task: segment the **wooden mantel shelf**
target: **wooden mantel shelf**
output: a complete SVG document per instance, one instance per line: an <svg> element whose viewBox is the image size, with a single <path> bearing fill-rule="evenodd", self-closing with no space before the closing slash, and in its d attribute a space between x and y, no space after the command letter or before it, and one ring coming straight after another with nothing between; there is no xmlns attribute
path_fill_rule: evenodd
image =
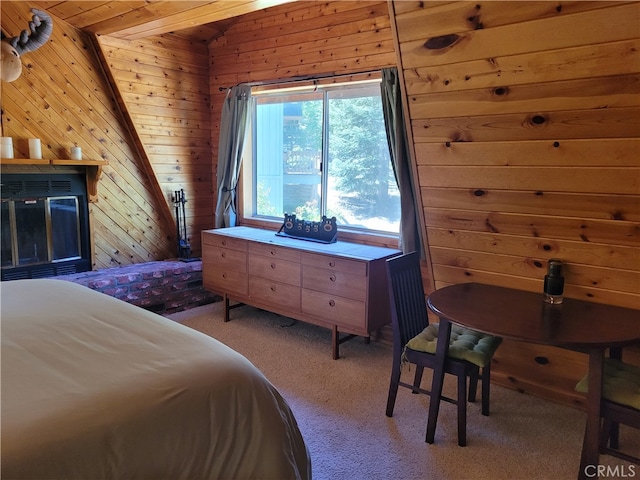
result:
<svg viewBox="0 0 640 480"><path fill-rule="evenodd" d="M0 158L0 165L56 165L79 166L87 167L87 186L90 203L97 201L97 184L102 172L102 167L109 163L105 160L98 160L84 159L80 160L68 159L33 159L11 158Z"/></svg>
<svg viewBox="0 0 640 480"><path fill-rule="evenodd" d="M109 163L105 160L97 160L83 159L79 160L69 159L51 159L7 158L0 158L0 164L26 165L45 165L49 164L54 165L68 165L91 166L103 166Z"/></svg>

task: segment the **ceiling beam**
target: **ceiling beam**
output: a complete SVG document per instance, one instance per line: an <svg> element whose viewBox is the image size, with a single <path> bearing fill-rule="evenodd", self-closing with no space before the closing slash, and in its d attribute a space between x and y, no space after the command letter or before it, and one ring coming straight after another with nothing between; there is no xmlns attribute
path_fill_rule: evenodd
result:
<svg viewBox="0 0 640 480"><path fill-rule="evenodd" d="M119 38L132 40L167 33L227 19L255 11L291 2L296 0L226 0L204 1L169 1L156 1L104 21L83 27L83 30L100 35L108 35Z"/></svg>

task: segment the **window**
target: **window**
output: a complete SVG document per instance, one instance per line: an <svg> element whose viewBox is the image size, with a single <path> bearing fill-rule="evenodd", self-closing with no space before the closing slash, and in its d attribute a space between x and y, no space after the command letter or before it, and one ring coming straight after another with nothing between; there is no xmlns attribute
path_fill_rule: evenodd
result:
<svg viewBox="0 0 640 480"><path fill-rule="evenodd" d="M298 218L317 221L324 215L336 218L339 226L357 229L397 234L399 230L400 198L389 156L378 80L338 85L298 87L257 91L253 94L252 117L252 159L244 162L244 201L245 217L282 220L284 213L295 213Z"/></svg>

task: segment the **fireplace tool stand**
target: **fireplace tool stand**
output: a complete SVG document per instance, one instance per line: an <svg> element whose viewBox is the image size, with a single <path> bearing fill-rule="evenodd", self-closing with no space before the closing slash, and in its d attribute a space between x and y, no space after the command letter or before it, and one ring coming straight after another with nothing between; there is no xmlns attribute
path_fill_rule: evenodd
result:
<svg viewBox="0 0 640 480"><path fill-rule="evenodd" d="M191 262L199 260L199 258L191 257L191 248L188 240L186 222L185 203L187 202L183 188L179 191L174 191L174 196L173 200L176 216L177 238L178 242L177 247L178 258L184 262Z"/></svg>

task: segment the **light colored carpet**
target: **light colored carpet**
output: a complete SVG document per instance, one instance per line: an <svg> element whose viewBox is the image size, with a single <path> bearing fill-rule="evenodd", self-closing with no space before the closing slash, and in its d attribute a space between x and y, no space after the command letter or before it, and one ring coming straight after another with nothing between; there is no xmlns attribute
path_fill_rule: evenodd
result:
<svg viewBox="0 0 640 480"><path fill-rule="evenodd" d="M341 359L331 359L331 331L247 306L232 310L230 323L223 323L223 303L219 302L168 316L175 320L216 338L242 354L263 371L291 405L311 454L314 480L450 479L455 480L576 479L578 472L585 417L584 412L494 385L491 394L491 416L481 416L479 401L468 405L467 434L468 446L457 447L456 413L454 405L442 403L434 444L430 445L424 442L429 396L415 395L405 388L399 390L393 418L386 417L385 412L391 366L391 346L376 342L366 345L361 337L340 345ZM601 456L601 463L628 475L631 471L640 475L640 468L610 456ZM622 426L620 444L640 449L639 432ZM445 387L447 395L455 395L455 383L448 381ZM423 382L428 389L432 378L425 370ZM413 372L404 371L407 380Z"/></svg>

